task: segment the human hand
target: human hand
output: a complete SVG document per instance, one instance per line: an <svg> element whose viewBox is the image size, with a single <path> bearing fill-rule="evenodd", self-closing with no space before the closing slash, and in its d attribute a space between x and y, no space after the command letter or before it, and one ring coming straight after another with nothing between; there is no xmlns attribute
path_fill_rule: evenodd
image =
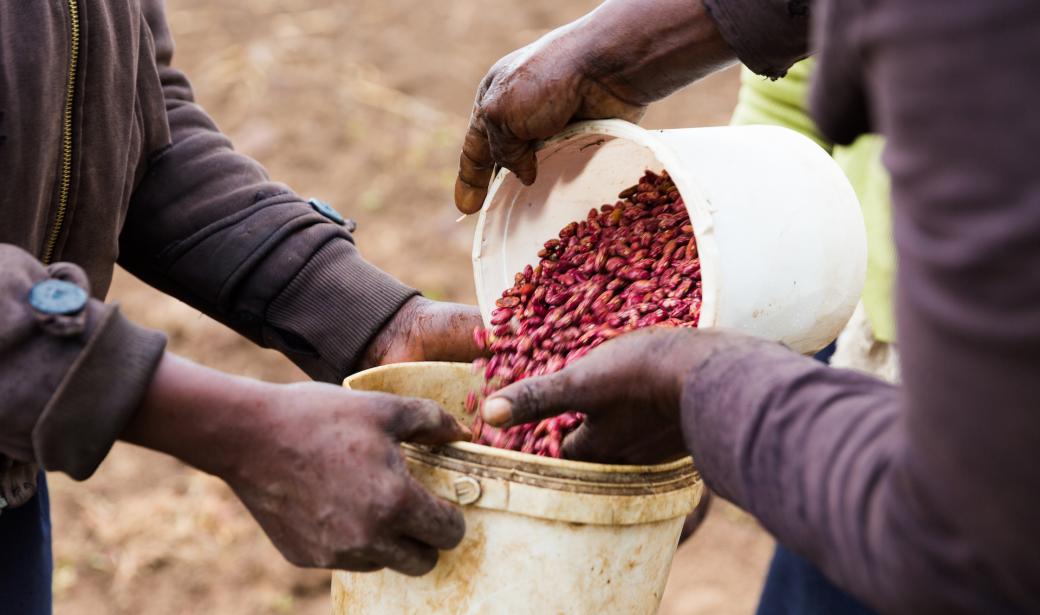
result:
<svg viewBox="0 0 1040 615"><path fill-rule="evenodd" d="M241 448L244 458L222 475L286 559L297 566L369 571L387 567L409 575L421 575L432 569L438 560L438 550L454 548L464 536L464 521L458 509L428 493L408 474L397 443L404 441L435 445L469 438L468 431L432 401L366 392L353 392L319 382L272 387L263 411L248 418L257 426Z"/></svg>
<svg viewBox="0 0 1040 615"><path fill-rule="evenodd" d="M514 383L495 393L484 402L482 414L485 421L496 427L505 427L544 419L570 410L586 414L583 424L565 438L562 448L564 457L598 462L648 464L664 462L687 454L683 434L680 401L685 379L716 350L737 343L766 343L729 332L680 328L650 328L623 335L603 344L559 372Z"/></svg>
<svg viewBox="0 0 1040 615"><path fill-rule="evenodd" d="M478 309L474 306L434 301L417 296L405 303L370 343L360 363L362 369L393 363L419 361L447 361L468 362L482 355L486 351L476 346L473 336L474 329L483 324Z"/></svg>
<svg viewBox="0 0 1040 615"><path fill-rule="evenodd" d="M428 493L408 474L398 446L401 440L432 445L471 438L471 433L432 401L375 393L350 391L333 385L312 382L276 385L224 374L167 353L162 360L142 403L122 433L124 440L172 455L227 482L261 525L279 551L294 565L364 571L387 567L412 575L427 573L436 563L439 549L454 548L463 537L464 523L460 511Z"/></svg>
<svg viewBox="0 0 1040 615"><path fill-rule="evenodd" d="M638 122L650 104L733 60L734 56L699 0L608 0L591 13L500 59L480 82L463 147L454 198L459 210L470 215L480 210L496 163L514 172L528 186L537 178L535 152L538 142L559 133L570 121L615 118Z"/></svg>

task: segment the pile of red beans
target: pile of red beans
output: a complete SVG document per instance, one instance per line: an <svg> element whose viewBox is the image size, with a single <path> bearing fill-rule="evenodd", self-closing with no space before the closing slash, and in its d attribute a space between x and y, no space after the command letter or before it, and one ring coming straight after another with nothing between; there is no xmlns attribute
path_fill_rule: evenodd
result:
<svg viewBox="0 0 1040 615"><path fill-rule="evenodd" d="M683 200L666 172L659 174L647 171L638 184L620 192L617 203L590 210L584 221L570 223L538 253L538 266L527 266L515 276L515 284L501 295L492 314L490 331L482 328L474 332L477 344L491 351L491 359L478 359L473 365L485 375L483 391L470 393L466 403L468 412L475 412L482 399L498 389L524 378L556 372L607 340L634 329L651 326L694 327L698 324L702 297L700 263L692 227ZM563 438L581 424L584 416L574 411L538 422L499 430L482 422L478 413L473 424L474 442L543 456L560 457Z"/></svg>

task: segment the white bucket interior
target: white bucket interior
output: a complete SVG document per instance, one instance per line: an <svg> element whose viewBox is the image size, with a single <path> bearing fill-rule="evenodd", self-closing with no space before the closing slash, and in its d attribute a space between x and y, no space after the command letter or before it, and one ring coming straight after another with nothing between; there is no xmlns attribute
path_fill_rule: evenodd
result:
<svg viewBox="0 0 1040 615"><path fill-rule="evenodd" d="M584 219L589 209L617 201L617 193L638 181L644 171L668 171L682 195L690 215L701 258L703 293L700 327L724 326L783 343L801 352L814 352L834 339L850 317L862 289L866 264L865 229L855 194L841 170L820 147L793 131L767 126L704 128L649 131L619 120L579 123L543 145L538 153L539 173L535 184L526 187L510 172L502 171L492 183L477 226L472 254L478 303L487 323L496 299L514 283L513 276L527 264L538 264L537 252L569 222Z"/></svg>
<svg viewBox="0 0 1040 615"><path fill-rule="evenodd" d="M474 269L478 302L487 321L501 292L513 285L514 275L528 265L538 265L537 254L547 240L556 237L559 230L574 220L584 220L588 210L618 201L617 194L639 180L645 170L660 172L665 166L648 145L607 134L585 133L563 140L550 142L539 152L538 181L531 186L524 186L513 173L503 172L497 178L482 212L474 247ZM703 306L702 317L709 313L708 306Z"/></svg>

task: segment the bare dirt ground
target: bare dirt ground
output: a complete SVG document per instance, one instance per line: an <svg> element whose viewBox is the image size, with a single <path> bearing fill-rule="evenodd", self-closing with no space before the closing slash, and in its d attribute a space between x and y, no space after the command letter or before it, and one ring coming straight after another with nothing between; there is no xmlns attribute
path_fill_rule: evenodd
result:
<svg viewBox="0 0 1040 615"><path fill-rule="evenodd" d="M546 0L437 0L254 0L247 2L168 0L171 23L179 44L175 63L192 77L199 99L241 149L263 162L274 176L305 195L325 197L359 222L358 242L366 257L434 298L472 302L473 290L468 257L473 221L458 222L450 200L459 146L477 81L496 58L592 8L595 2ZM328 572L298 570L285 563L223 483L162 456L119 444L93 479L81 484L53 475L56 612L65 614L328 613ZM703 529L678 552L661 611L663 615L752 613L772 543L753 521L732 506L718 504ZM254 347L191 308L156 293L122 273L111 294L136 321L167 331L174 351L223 370L276 381L300 380L305 376L277 354ZM685 91L654 108L644 123L652 128L725 124L736 93L736 75L732 69Z"/></svg>

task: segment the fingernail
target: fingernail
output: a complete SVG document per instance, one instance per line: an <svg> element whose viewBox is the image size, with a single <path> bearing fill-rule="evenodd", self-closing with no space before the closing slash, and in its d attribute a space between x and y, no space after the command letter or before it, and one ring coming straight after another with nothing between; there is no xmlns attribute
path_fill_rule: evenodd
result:
<svg viewBox="0 0 1040 615"><path fill-rule="evenodd" d="M466 440L472 439L473 435L471 429L467 426L461 423L458 423L459 430L463 435Z"/></svg>
<svg viewBox="0 0 1040 615"><path fill-rule="evenodd" d="M490 398L485 401L482 413L484 420L490 424L496 426L503 424L509 421L512 415L510 402L503 398Z"/></svg>
<svg viewBox="0 0 1040 615"><path fill-rule="evenodd" d="M458 209L468 215L478 212L481 208L483 204L483 194L478 190L470 187L459 181L457 184L455 192L455 201Z"/></svg>
<svg viewBox="0 0 1040 615"><path fill-rule="evenodd" d="M466 199L466 209L471 214L479 212L483 205L485 195L483 193L471 192Z"/></svg>

